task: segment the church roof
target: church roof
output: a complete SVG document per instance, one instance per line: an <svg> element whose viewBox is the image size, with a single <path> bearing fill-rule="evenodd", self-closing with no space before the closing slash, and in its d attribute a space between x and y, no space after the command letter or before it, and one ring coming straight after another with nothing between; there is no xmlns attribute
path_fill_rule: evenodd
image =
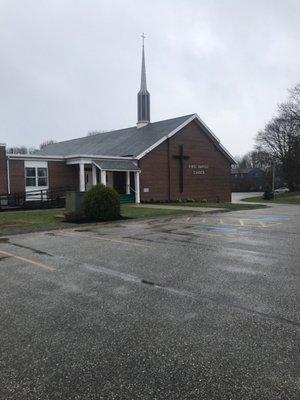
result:
<svg viewBox="0 0 300 400"><path fill-rule="evenodd" d="M193 120L198 123L205 132L209 135L216 145L233 164L235 162L231 155L225 150L216 137L196 114L188 115L147 124L146 126L138 128L135 126L129 128L97 133L93 135L51 144L36 153L37 156L60 156L64 157L77 156L105 157L127 157L139 159L149 152L169 137L176 133L186 125Z"/></svg>
<svg viewBox="0 0 300 400"><path fill-rule="evenodd" d="M128 160L124 160L112 159L114 160L108 159L93 159L92 161L100 170L115 171L138 171L140 170L138 166L136 165L136 161Z"/></svg>
<svg viewBox="0 0 300 400"><path fill-rule="evenodd" d="M146 126L139 128L135 126L123 129L97 133L93 135L51 144L39 151L38 155L60 156L81 155L85 155L121 157L136 157L151 146L157 141L167 135L193 115L188 115L175 118L147 124Z"/></svg>

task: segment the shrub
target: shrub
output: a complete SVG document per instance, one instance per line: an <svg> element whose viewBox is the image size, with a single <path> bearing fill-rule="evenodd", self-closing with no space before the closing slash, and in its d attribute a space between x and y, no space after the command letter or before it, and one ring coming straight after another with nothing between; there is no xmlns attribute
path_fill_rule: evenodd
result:
<svg viewBox="0 0 300 400"><path fill-rule="evenodd" d="M83 206L84 212L87 218L91 220L100 221L105 221L115 219L120 216L120 203L119 194L112 188L100 184L93 187L85 194L83 202Z"/></svg>
<svg viewBox="0 0 300 400"><path fill-rule="evenodd" d="M268 189L264 192L263 196L263 199L268 200L272 200L274 197L274 193L269 189Z"/></svg>

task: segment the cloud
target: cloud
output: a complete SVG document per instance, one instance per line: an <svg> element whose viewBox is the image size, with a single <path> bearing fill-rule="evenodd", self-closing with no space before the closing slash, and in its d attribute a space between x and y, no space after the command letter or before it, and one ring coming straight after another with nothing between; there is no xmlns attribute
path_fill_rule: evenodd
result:
<svg viewBox="0 0 300 400"><path fill-rule="evenodd" d="M257 0L250 2L234 0L219 1L173 0L154 1L60 0L29 0L22 2L15 0L1 0L0 5L0 44L1 52L0 75L0 141L12 145L36 146L45 139L63 140L83 136L90 130L112 129L135 125L136 119L136 95L140 81L141 47L140 33L146 32L146 62L148 85L151 96L152 121L197 112L233 154L241 154L251 149L256 132L272 117L278 103L286 97L286 89L298 82L300 73L300 54L298 50L300 39L300 5L298 1Z"/></svg>

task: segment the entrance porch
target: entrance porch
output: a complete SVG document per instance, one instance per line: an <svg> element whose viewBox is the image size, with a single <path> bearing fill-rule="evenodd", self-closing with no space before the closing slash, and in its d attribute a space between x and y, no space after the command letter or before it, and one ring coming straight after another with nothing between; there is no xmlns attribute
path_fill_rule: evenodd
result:
<svg viewBox="0 0 300 400"><path fill-rule="evenodd" d="M95 185L100 183L113 188L122 196L129 198L130 195L134 195L135 204L140 204L140 170L135 161L127 159L120 160L104 159L86 160L83 159L79 160L71 160L66 163L69 165L79 165L79 191L87 191Z"/></svg>

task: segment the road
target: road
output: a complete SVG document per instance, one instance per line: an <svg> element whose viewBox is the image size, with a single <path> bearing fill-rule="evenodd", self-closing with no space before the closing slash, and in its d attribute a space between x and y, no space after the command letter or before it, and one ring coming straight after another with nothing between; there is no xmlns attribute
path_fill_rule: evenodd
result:
<svg viewBox="0 0 300 400"><path fill-rule="evenodd" d="M265 209L106 224L97 224L74 229L12 236L0 241L0 399L106 399L163 399L180 400L189 399L252 400L296 399L299 388L299 379L296 372L296 339L300 324L296 304L298 288L300 208L296 206L278 205Z"/></svg>

